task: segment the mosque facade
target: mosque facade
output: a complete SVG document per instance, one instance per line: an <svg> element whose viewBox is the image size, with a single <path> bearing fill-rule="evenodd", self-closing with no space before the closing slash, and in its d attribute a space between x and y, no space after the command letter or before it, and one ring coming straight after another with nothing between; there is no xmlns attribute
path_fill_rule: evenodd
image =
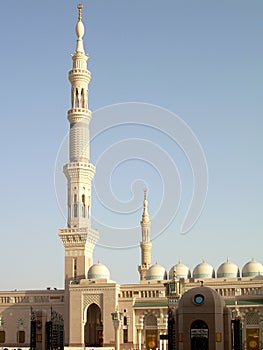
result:
<svg viewBox="0 0 263 350"><path fill-rule="evenodd" d="M93 263L93 251L99 238L99 233L91 227L91 185L96 170L94 165L90 163L89 130L92 114L88 107L88 88L91 76L87 66L88 57L85 53L83 44L84 26L82 19L82 5L78 5L78 19L76 27L77 42L75 51L72 57L73 65L69 73L69 79L71 86L71 105L68 111L68 119L70 126L69 162L65 165L63 170L67 179L68 203L68 218L67 227L59 229L59 236L65 249L65 285L63 289L0 291L0 346L4 349L34 349L38 350L67 348L76 350L86 348L92 349L101 347L119 350L131 349L144 350L168 350L168 330L169 312L177 312L181 297L201 284L210 288L224 299L225 304L233 318L237 317L241 320L243 349L258 350L263 347L263 265L253 259L243 265L242 270L229 259L221 264L216 271L208 262L202 261L192 271L181 261L172 266L168 273L162 265L152 264L151 255L152 244L150 236L151 221L148 211L147 192L144 193L143 210L141 221L141 261L137 268L139 276L138 283L128 284L120 284L110 279L110 271L102 262Z"/></svg>

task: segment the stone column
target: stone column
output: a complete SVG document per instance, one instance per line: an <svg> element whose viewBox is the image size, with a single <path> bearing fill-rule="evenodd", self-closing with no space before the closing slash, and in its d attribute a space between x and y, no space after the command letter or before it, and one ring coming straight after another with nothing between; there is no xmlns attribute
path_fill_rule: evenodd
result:
<svg viewBox="0 0 263 350"><path fill-rule="evenodd" d="M158 317L158 331L159 345L159 349L162 350L166 350L167 344L167 342L166 338L168 329L167 330L168 324L168 316L166 315L164 316L162 312L159 319Z"/></svg>
<svg viewBox="0 0 263 350"><path fill-rule="evenodd" d="M159 349L162 350L163 350L163 341L160 337L159 344Z"/></svg>
<svg viewBox="0 0 263 350"><path fill-rule="evenodd" d="M137 335L138 335L137 339L138 343L138 350L142 350L142 338L143 322L143 317L142 315L139 319L139 323L136 325L137 331Z"/></svg>
<svg viewBox="0 0 263 350"><path fill-rule="evenodd" d="M141 329L137 329L138 335L138 349L141 350L142 350L142 345L141 347L142 343L142 330Z"/></svg>
<svg viewBox="0 0 263 350"><path fill-rule="evenodd" d="M163 340L163 350L167 350L166 349L167 340Z"/></svg>

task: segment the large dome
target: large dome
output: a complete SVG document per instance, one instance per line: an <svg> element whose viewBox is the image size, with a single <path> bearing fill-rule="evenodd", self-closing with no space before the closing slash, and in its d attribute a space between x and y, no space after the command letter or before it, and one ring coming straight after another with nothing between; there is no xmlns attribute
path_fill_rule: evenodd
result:
<svg viewBox="0 0 263 350"><path fill-rule="evenodd" d="M213 267L209 264L203 260L203 261L194 268L193 273L193 278L214 278L215 276L215 272Z"/></svg>
<svg viewBox="0 0 263 350"><path fill-rule="evenodd" d="M218 269L217 272L217 276L218 278L231 277L240 277L240 272L238 266L232 262L228 259L227 260L227 261L221 264Z"/></svg>
<svg viewBox="0 0 263 350"><path fill-rule="evenodd" d="M255 276L259 275L263 275L263 268L262 264L254 260L254 258L252 258L251 261L245 264L242 270L242 277Z"/></svg>
<svg viewBox="0 0 263 350"><path fill-rule="evenodd" d="M191 273L189 268L180 261L182 260L179 260L177 264L172 267L169 272L169 279L171 280L175 278L176 279L184 278L187 279L191 277Z"/></svg>
<svg viewBox="0 0 263 350"><path fill-rule="evenodd" d="M146 280L166 280L167 278L167 273L164 267L156 263L149 268L146 273Z"/></svg>
<svg viewBox="0 0 263 350"><path fill-rule="evenodd" d="M98 263L91 266L88 271L88 279L110 279L110 273L107 267L99 262Z"/></svg>

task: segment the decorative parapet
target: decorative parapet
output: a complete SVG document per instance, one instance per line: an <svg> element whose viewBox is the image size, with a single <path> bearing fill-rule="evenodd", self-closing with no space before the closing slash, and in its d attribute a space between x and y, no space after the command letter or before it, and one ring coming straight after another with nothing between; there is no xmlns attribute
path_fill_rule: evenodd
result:
<svg viewBox="0 0 263 350"><path fill-rule="evenodd" d="M0 304L39 304L56 303L60 303L64 302L64 292L63 294L59 293L59 294L53 291L52 292L48 291L44 294L36 294L38 295L30 294L21 294L21 292L17 292L13 291L15 292L9 292L9 294L5 296L2 292L0 295Z"/></svg>
<svg viewBox="0 0 263 350"><path fill-rule="evenodd" d="M78 246L81 247L85 246L88 243L94 245L95 245L99 237L98 231L85 227L83 228L67 228L59 229L59 235L62 241L65 248Z"/></svg>

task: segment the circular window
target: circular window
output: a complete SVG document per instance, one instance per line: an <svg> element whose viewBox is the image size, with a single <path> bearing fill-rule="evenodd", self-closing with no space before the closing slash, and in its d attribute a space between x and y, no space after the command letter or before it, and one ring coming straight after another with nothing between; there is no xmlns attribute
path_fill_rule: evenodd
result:
<svg viewBox="0 0 263 350"><path fill-rule="evenodd" d="M204 296L200 294L196 294L198 295L195 295L194 300L195 303L199 305L203 303L204 299Z"/></svg>

